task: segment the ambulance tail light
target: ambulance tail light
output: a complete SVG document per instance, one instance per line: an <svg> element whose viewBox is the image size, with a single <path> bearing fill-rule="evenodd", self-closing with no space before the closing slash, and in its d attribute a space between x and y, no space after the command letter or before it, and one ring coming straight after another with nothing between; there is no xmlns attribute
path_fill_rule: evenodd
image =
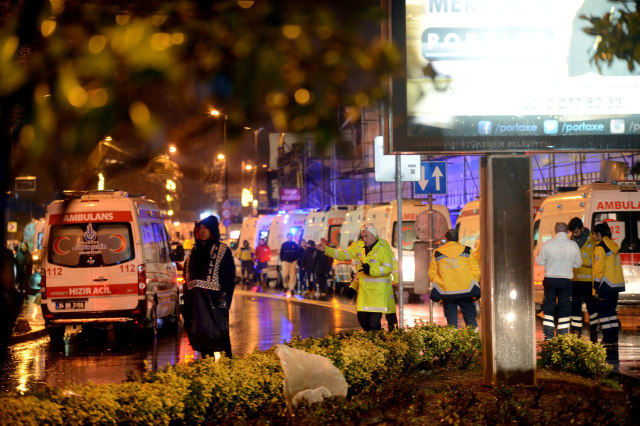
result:
<svg viewBox="0 0 640 426"><path fill-rule="evenodd" d="M141 296L146 296L147 280L146 273L146 269L145 265L142 265L138 266L138 295Z"/></svg>
<svg viewBox="0 0 640 426"><path fill-rule="evenodd" d="M46 275L44 267L40 272L41 277L40 288L41 298L41 302L42 304L46 304L47 297L46 286Z"/></svg>

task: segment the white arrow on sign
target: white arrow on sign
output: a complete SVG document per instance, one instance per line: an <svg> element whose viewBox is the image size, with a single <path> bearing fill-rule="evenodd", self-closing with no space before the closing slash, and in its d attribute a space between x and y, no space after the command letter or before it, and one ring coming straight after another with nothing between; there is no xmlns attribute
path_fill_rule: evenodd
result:
<svg viewBox="0 0 640 426"><path fill-rule="evenodd" d="M424 191L426 188L429 180L428 179L425 179L418 181L418 183L422 190ZM425 177L426 172L426 168L423 164L421 167L421 170L422 168L421 175L423 177Z"/></svg>
<svg viewBox="0 0 640 426"><path fill-rule="evenodd" d="M440 180L443 176L443 175L439 167L437 166L436 166L433 172L432 177L435 177L436 179L436 191L440 191Z"/></svg>

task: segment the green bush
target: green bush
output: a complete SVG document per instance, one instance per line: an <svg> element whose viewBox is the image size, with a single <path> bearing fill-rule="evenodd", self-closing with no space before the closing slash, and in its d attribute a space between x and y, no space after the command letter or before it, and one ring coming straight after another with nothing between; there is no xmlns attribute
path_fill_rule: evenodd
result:
<svg viewBox="0 0 640 426"><path fill-rule="evenodd" d="M565 371L596 379L602 379L612 370L611 366L606 363L606 352L603 346L599 344L595 344L579 338L572 334L565 334L539 343L540 351L540 365L559 370Z"/></svg>
<svg viewBox="0 0 640 426"><path fill-rule="evenodd" d="M464 369L480 364L480 337L473 328L457 329L420 322L414 327L400 331L354 332L342 334L330 334L322 338L292 339L289 346L328 357L343 374L349 385L349 399L332 398L305 411L295 410L287 406L282 384L284 377L280 362L273 349L255 352L242 359L221 358L217 363L211 358L167 367L160 371L143 373L120 384L98 385L93 384L73 386L67 391L47 387L30 392L23 396L0 396L0 424L211 424L250 423L257 420L264 423L291 423L293 418L314 421L358 423L359 417L370 410L384 410L384 405L393 398L407 402L419 412L415 389L393 386L398 377L439 365ZM541 364L547 366L599 379L610 371L603 348L572 336L563 336L540 344ZM469 406L465 389L452 389L442 395L442 403L453 407L442 409L442 422L456 422L459 410L469 412L466 418L500 423L515 418L527 424L537 404L535 394L520 404L509 389L500 389L502 402L491 409ZM549 421L564 419L564 413L556 413ZM571 407L579 408L584 401L576 399Z"/></svg>

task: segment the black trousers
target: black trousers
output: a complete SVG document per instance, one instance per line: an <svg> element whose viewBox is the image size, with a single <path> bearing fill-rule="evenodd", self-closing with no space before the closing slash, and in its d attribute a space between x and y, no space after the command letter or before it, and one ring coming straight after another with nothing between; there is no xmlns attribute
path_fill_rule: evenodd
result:
<svg viewBox="0 0 640 426"><path fill-rule="evenodd" d="M556 306L558 313L557 335L566 334L569 332L571 311L571 280L563 278L557 278L545 277L543 283L544 288L543 309L543 333L546 340L553 338L555 334L555 321Z"/></svg>
<svg viewBox="0 0 640 426"><path fill-rule="evenodd" d="M357 311L357 318L360 324L365 331L381 330L381 323L382 313L373 312Z"/></svg>
<svg viewBox="0 0 640 426"><path fill-rule="evenodd" d="M598 317L596 310L596 300L592 293L592 283L589 281L572 281L572 298L571 321L571 332L575 332L580 336L583 324L582 302L585 303L589 316L590 334L597 333Z"/></svg>

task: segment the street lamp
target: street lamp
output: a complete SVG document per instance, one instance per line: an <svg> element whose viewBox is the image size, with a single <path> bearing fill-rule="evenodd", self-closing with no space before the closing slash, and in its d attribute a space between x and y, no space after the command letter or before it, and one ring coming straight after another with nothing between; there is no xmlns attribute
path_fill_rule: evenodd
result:
<svg viewBox="0 0 640 426"><path fill-rule="evenodd" d="M259 202L259 191L258 174L259 170L258 163L259 165L258 144L258 134L265 129L262 127L256 129L249 127L243 127L247 130L252 132L254 136L254 142L255 164L256 169L255 172L256 179L255 188L255 200Z"/></svg>
<svg viewBox="0 0 640 426"><path fill-rule="evenodd" d="M219 154L217 159L221 160L225 159L225 154L227 154L227 122L228 116L220 111L215 109L213 109L208 113L212 116L218 118L223 117L223 148L224 154ZM228 167L227 160L225 160L225 173L224 177L225 183L225 201L227 201L229 197L228 188Z"/></svg>

